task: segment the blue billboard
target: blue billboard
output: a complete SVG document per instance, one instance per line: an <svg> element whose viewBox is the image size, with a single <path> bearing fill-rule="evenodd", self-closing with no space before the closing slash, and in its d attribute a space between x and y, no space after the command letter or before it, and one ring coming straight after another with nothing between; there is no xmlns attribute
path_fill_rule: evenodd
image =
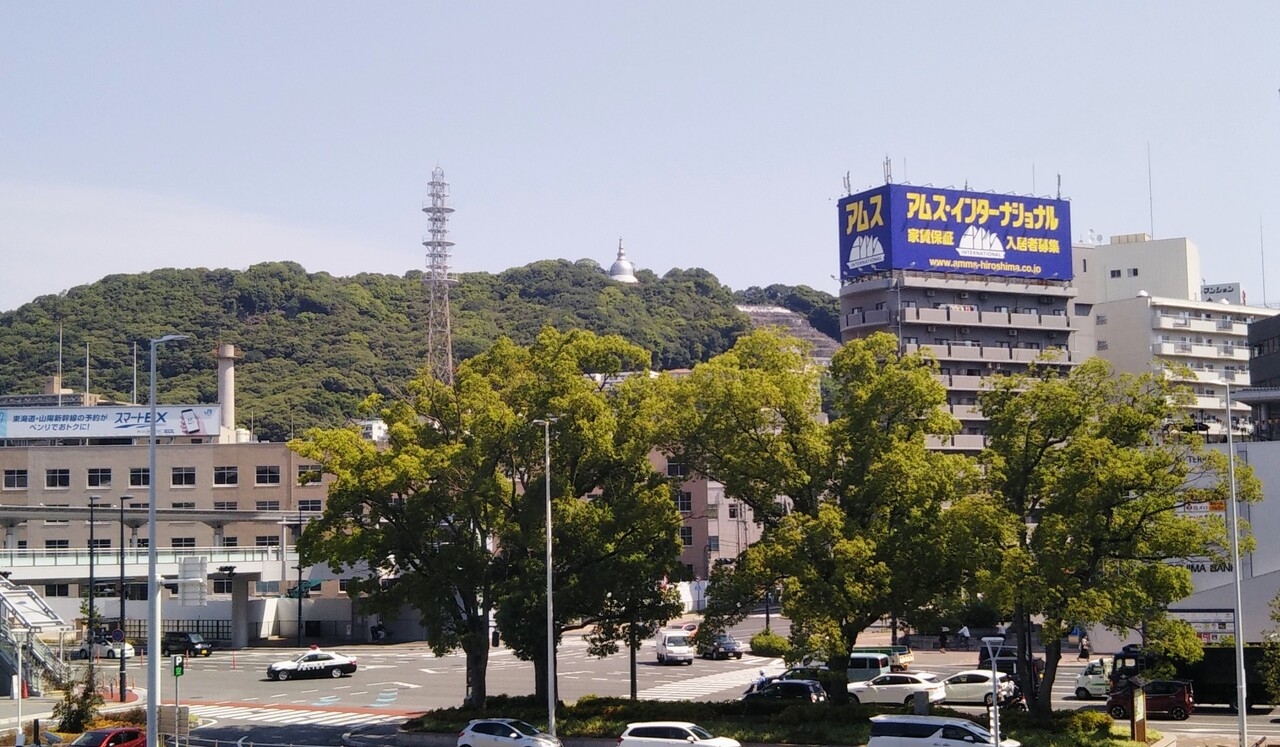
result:
<svg viewBox="0 0 1280 747"><path fill-rule="evenodd" d="M850 279L894 269L1005 276L1067 281L1073 277L1068 201L1050 199L889 184L841 199L838 205L839 217L841 278Z"/></svg>

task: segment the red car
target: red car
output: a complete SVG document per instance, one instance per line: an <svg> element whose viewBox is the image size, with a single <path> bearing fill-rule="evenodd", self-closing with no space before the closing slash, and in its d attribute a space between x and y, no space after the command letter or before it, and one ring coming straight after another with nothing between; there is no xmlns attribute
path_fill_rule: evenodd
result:
<svg viewBox="0 0 1280 747"><path fill-rule="evenodd" d="M1145 711L1149 714L1165 714L1176 720L1185 720L1194 712L1194 700L1191 682L1174 680L1155 680L1144 684L1143 689L1145 696ZM1132 688L1128 687L1111 693L1108 700L1107 708L1110 715L1116 719L1128 719L1133 711Z"/></svg>
<svg viewBox="0 0 1280 747"><path fill-rule="evenodd" d="M120 727L114 728L96 729L83 733L69 744L75 747L145 747L145 730L135 727Z"/></svg>

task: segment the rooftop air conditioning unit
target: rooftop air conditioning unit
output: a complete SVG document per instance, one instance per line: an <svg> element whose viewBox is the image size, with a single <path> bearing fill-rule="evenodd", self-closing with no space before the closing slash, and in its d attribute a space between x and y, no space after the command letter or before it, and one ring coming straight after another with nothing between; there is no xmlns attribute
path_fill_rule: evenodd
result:
<svg viewBox="0 0 1280 747"><path fill-rule="evenodd" d="M961 334L969 334L970 330L968 327L961 327L959 331L960 331Z"/></svg>
<svg viewBox="0 0 1280 747"><path fill-rule="evenodd" d="M962 291L957 295L961 298L968 298L970 293L966 291Z"/></svg>
<svg viewBox="0 0 1280 747"><path fill-rule="evenodd" d="M936 332L938 328L934 325L928 325L926 329L927 329L928 332Z"/></svg>
<svg viewBox="0 0 1280 747"><path fill-rule="evenodd" d="M1008 335L1011 336L1017 336L1018 334L1018 330L1014 329L1009 329L1008 331Z"/></svg>
<svg viewBox="0 0 1280 747"><path fill-rule="evenodd" d="M925 295L928 296L933 297L931 296L936 296L936 290L932 289L928 289L925 291Z"/></svg>

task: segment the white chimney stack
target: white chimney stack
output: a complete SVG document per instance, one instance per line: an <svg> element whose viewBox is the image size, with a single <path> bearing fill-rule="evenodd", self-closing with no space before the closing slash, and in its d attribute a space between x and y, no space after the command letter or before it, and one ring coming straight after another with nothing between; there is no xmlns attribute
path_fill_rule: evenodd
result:
<svg viewBox="0 0 1280 747"><path fill-rule="evenodd" d="M236 424L234 360L240 356L233 344L219 343L214 353L217 359L218 373L218 399L221 406L221 434L234 434Z"/></svg>

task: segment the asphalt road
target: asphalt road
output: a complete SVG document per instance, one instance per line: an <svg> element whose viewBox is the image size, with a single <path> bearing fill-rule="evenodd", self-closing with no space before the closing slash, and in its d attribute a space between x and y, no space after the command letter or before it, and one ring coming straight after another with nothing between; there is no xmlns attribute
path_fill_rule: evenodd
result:
<svg viewBox="0 0 1280 747"><path fill-rule="evenodd" d="M339 745L343 734L354 729L388 729L415 712L461 704L465 691L465 657L459 653L437 658L421 642L383 645L338 646L333 649L359 658L359 670L351 677L271 681L264 676L267 664L296 655L295 648L258 648L189 660L179 688L180 701L203 720L200 728L192 732L192 744L300 744ZM713 661L698 659L691 665L657 665L653 640L643 643L637 658L637 688L640 699L669 700L724 700L736 698L763 670L774 674L785 668L782 660L745 655L741 660ZM630 693L629 661L625 651L601 660L588 655L580 634L568 634L557 654L561 699L571 701L589 694L625 697ZM1222 742L1212 735L1236 735L1236 716L1224 708L1203 707L1185 723L1158 719L1150 725L1161 732L1178 735L1186 744ZM517 660L506 648L492 649L488 675L488 694L525 695L534 692L534 665ZM944 676L977 666L977 651L946 652L917 651L915 668ZM1075 677L1084 664L1068 658L1061 663L1053 692L1056 708L1104 709L1104 700L1076 701L1073 694ZM1262 736L1280 740L1280 714L1253 712L1248 717L1251 742ZM750 618L732 632L744 641L764 626L763 616ZM174 703L174 681L167 660L162 668L163 703ZM140 659L127 662L130 679L145 684L145 666ZM887 642L886 634L865 634L859 643ZM11 701L0 706L0 720L13 714ZM774 629L786 633L786 622L772 618ZM979 714L984 709L959 707Z"/></svg>

